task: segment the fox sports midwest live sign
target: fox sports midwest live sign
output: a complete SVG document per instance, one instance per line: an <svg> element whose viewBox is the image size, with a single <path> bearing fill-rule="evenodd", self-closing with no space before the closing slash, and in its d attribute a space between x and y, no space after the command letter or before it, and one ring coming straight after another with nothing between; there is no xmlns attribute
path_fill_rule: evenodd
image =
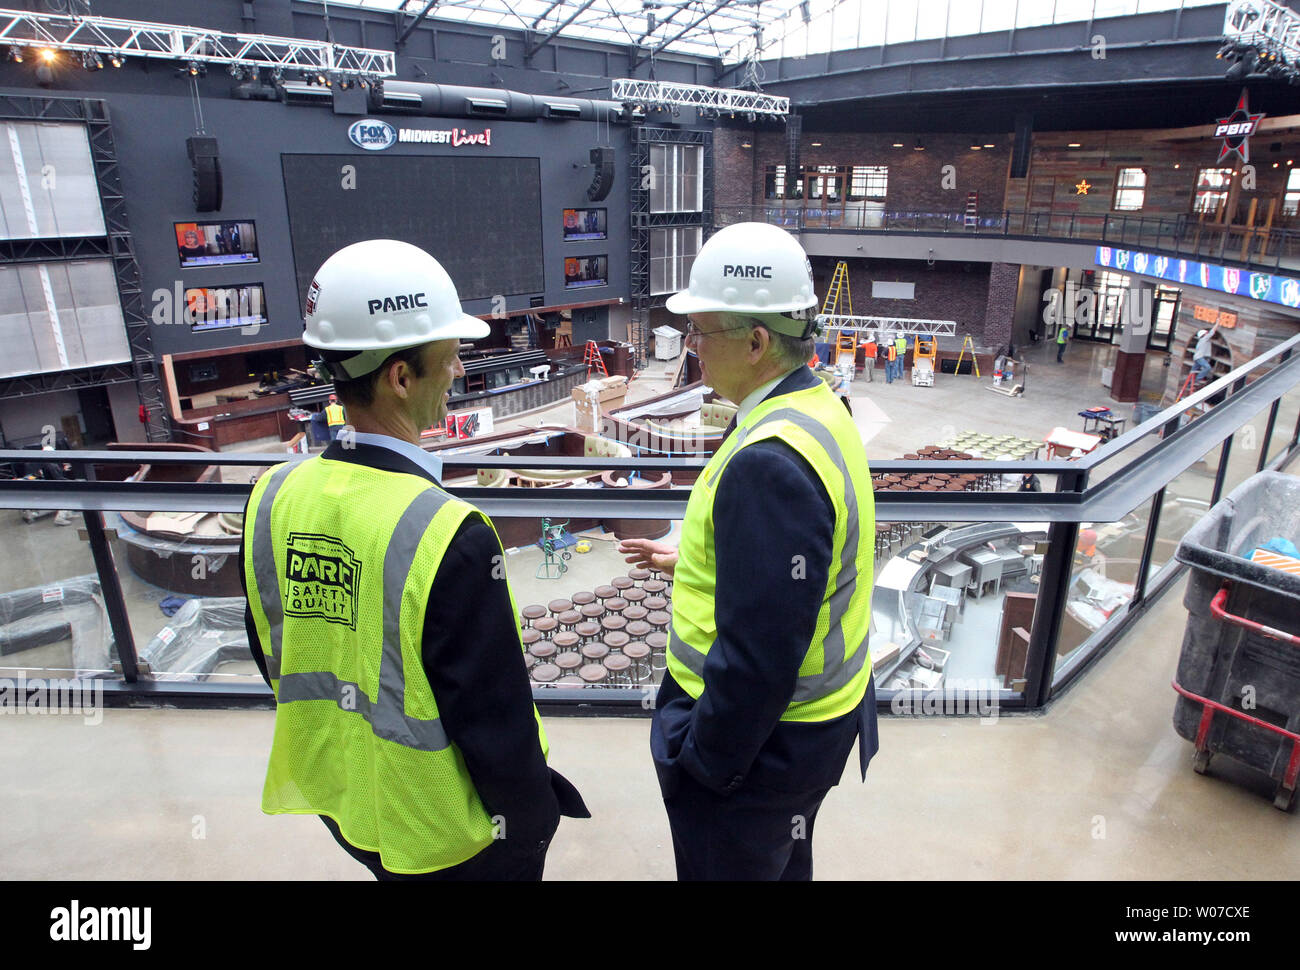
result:
<svg viewBox="0 0 1300 970"><path fill-rule="evenodd" d="M397 142L397 131L389 124L381 120L371 119L363 119L355 122L348 128L348 136L352 143L365 150L373 151L386 149Z"/></svg>

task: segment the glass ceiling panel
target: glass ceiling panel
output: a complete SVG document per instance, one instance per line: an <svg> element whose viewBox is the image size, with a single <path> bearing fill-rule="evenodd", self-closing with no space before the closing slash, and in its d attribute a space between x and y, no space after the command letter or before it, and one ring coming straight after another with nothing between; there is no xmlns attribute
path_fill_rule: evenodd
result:
<svg viewBox="0 0 1300 970"><path fill-rule="evenodd" d="M623 45L636 44L648 50L724 59L730 65L757 53L758 58L801 57L830 51L992 31L1215 4L1223 0L439 0L430 11L430 18L534 30L539 41L559 29L562 36ZM410 18L424 9L427 0L331 0L332 5L403 11Z"/></svg>

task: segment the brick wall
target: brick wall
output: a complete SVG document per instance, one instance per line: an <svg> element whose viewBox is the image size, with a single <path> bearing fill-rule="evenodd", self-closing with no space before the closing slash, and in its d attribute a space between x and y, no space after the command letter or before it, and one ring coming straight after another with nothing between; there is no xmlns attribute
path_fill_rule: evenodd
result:
<svg viewBox="0 0 1300 970"><path fill-rule="evenodd" d="M1007 181L1007 209L1021 211L1028 201L1031 212L1050 208L1089 216L1133 219L1156 216L1170 219L1191 213L1198 169L1206 167L1231 167L1240 171L1242 166L1235 156L1216 163L1222 141L1210 138L1158 140L1155 131L1128 131L1120 132L1097 132L1035 133L1028 177ZM1286 165L1289 155L1272 153L1269 146L1277 138L1266 134L1251 138L1251 157L1255 172L1255 189L1244 190L1239 177L1228 213L1228 222L1245 223L1252 199L1256 200L1255 225L1264 225L1271 199L1277 199L1273 225L1297 222L1282 218L1281 203L1290 168ZM1133 212L1116 212L1113 208L1117 171L1123 167L1140 167L1146 171L1147 179L1143 209ZM1085 179L1089 185L1086 196L1077 194L1077 186ZM1080 148L1067 147L1076 142Z"/></svg>
<svg viewBox="0 0 1300 970"><path fill-rule="evenodd" d="M876 259L849 259L849 280L853 312L857 315L956 320L958 339L969 333L977 344L990 345L985 333L985 322L990 300L989 288L990 276L989 264L936 262L932 267L920 261ZM915 283L915 299L907 300L871 298L871 281L910 282ZM833 258L812 257L816 293L823 302L837 261ZM1011 274L1009 309L1004 314L1008 327L1015 296L1016 276ZM1006 297L998 290L999 308ZM941 341L941 346L947 347L949 341Z"/></svg>
<svg viewBox="0 0 1300 970"><path fill-rule="evenodd" d="M823 133L804 131L801 141L801 163L805 166L886 165L889 169L887 209L898 211L963 211L969 191L977 191L980 212L1001 213L1009 158L1010 135L927 134L921 136L925 151L914 151L915 135L850 132ZM784 131L758 131L739 129L718 129L715 133L715 205L762 204L766 167L786 164ZM944 168L952 164L952 188L944 188ZM994 149L983 149L985 143L995 144ZM973 144L982 145L979 151L970 150ZM753 148L741 147L747 141ZM892 147L896 141L904 147Z"/></svg>
<svg viewBox="0 0 1300 970"><path fill-rule="evenodd" d="M1020 268L1017 264L995 263L990 265L983 337L986 345L993 347L1004 345L1010 340L1015 312Z"/></svg>

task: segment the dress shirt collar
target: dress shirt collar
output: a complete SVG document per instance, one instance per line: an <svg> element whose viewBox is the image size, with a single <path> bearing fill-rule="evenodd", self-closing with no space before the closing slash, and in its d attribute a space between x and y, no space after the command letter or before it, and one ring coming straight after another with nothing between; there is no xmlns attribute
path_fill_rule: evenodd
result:
<svg viewBox="0 0 1300 970"><path fill-rule="evenodd" d="M771 392L779 384L800 368L807 365L800 365L755 388L739 405L736 417L737 426L743 422L747 417Z"/></svg>
<svg viewBox="0 0 1300 970"><path fill-rule="evenodd" d="M405 457L430 473L437 482L441 485L443 465L442 460L414 444L391 436L371 433L353 432L352 437L355 443L383 448Z"/></svg>

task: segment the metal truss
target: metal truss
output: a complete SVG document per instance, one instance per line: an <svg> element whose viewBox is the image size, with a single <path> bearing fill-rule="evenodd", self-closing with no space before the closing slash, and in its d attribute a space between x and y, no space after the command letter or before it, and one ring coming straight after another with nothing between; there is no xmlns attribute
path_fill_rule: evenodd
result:
<svg viewBox="0 0 1300 970"><path fill-rule="evenodd" d="M76 52L224 65L231 68L317 71L335 75L366 77L395 77L395 53L310 40L228 32L213 29L93 16L74 16L0 9L0 43L24 47L46 47Z"/></svg>
<svg viewBox="0 0 1300 970"><path fill-rule="evenodd" d="M25 397L60 390L134 382L148 418L145 429L148 441L170 440L169 412L152 346L149 316L143 306L139 267L133 247L107 104L103 100L0 95L0 120L53 120L85 125L105 226L105 236L6 240L0 243L0 261L23 262L107 258L112 262L131 358L129 363L61 372L27 375L0 382L0 397Z"/></svg>
<svg viewBox="0 0 1300 970"><path fill-rule="evenodd" d="M790 98L737 89L724 89L680 83L630 79L613 79L611 83L611 98L616 101L643 106L650 109L678 106L691 106L718 113L743 113L752 117L786 117L790 111Z"/></svg>
<svg viewBox="0 0 1300 970"><path fill-rule="evenodd" d="M849 315L829 315L819 314L816 319L824 324L826 329L853 332L887 331L896 334L926 336L956 336L956 321L944 320Z"/></svg>
<svg viewBox="0 0 1300 970"><path fill-rule="evenodd" d="M653 229L673 227L701 227L706 238L710 233L713 208L713 172L712 133L706 131L649 127L634 125L631 130L631 151L629 157L630 251L629 282L631 310L630 337L639 368L643 366L649 355L650 336L649 317L651 309L664 304L667 295L652 296L650 281L651 233ZM650 147L654 144L695 144L703 146L703 208L701 212L655 213L650 212L650 188L643 176L650 166Z"/></svg>
<svg viewBox="0 0 1300 970"><path fill-rule="evenodd" d="M1223 32L1225 38L1239 44L1253 46L1264 52L1280 54L1289 65L1300 61L1300 15L1272 0L1232 0L1226 8Z"/></svg>
<svg viewBox="0 0 1300 970"><path fill-rule="evenodd" d="M31 397L56 391L86 389L115 384L134 383L136 379L133 366L130 362L69 371L41 373L0 380L0 399Z"/></svg>

